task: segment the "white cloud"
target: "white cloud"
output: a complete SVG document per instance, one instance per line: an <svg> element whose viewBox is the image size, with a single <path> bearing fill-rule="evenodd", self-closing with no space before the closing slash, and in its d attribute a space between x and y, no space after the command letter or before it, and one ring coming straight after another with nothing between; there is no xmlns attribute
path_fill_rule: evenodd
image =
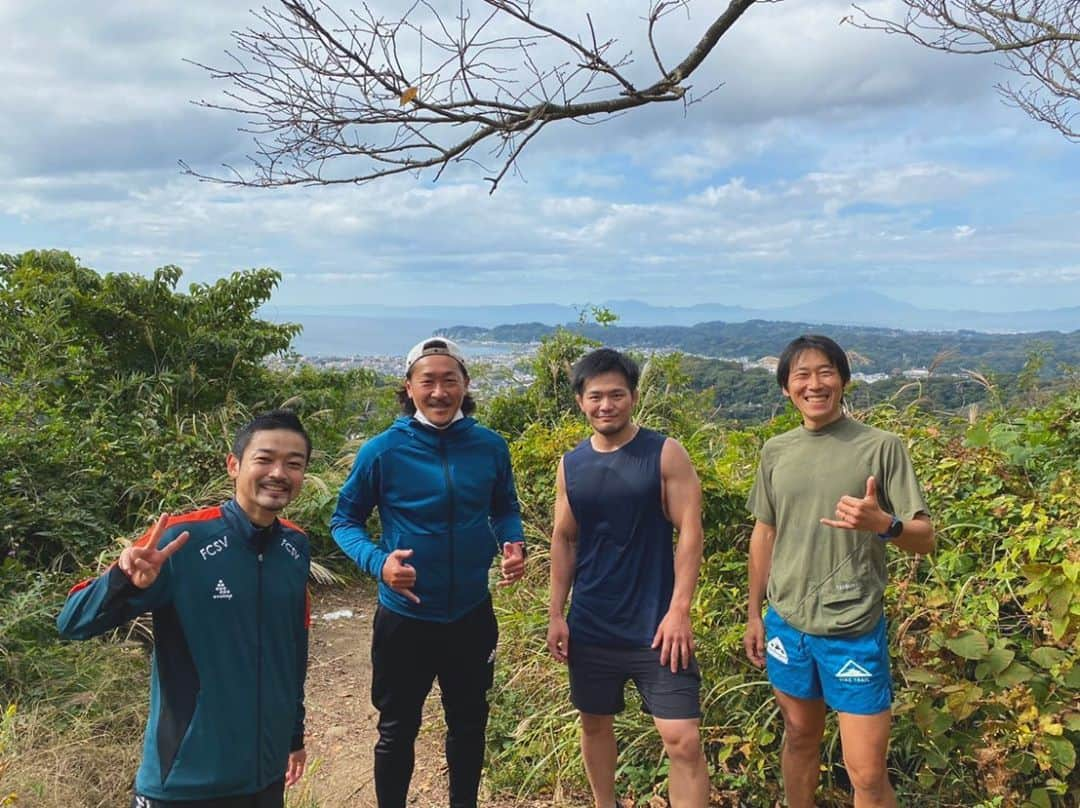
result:
<svg viewBox="0 0 1080 808"><path fill-rule="evenodd" d="M164 263L180 263L193 281L208 281L238 268L273 265L286 273L278 303L396 302L402 295L436 293L447 302L575 301L629 297L684 303L806 293L832 283L934 286L944 278L957 288L1053 287L1047 306L1080 304L1080 173L1074 148L998 104L990 89L996 69L985 60L950 59L898 40L836 24L850 10L846 0L754 5L692 80L696 95L723 81L721 90L698 105L643 108L598 126L553 126L529 146L520 164L525 181L509 175L492 197L479 169L453 165L439 183L404 176L365 186L257 191L200 183L178 173L177 157L207 166L236 159L250 144L233 130L242 122L189 104L223 89L182 58L222 64L230 30L257 23L242 7L204 1L140 3L138 15L119 0L78 6L51 2L0 5L0 22L15 44L0 53L0 71L8 78L0 112L9 123L0 134L0 250L67 247L98 269L147 272ZM642 22L623 0L598 0L587 5L600 34L619 36L639 61L631 74L644 80L652 70ZM698 3L664 21L660 45L669 63L695 41L716 4ZM548 0L534 5L541 17L586 32L585 7Z"/></svg>
<svg viewBox="0 0 1080 808"><path fill-rule="evenodd" d="M721 186L710 186L700 193L690 197L690 202L699 202L705 205L714 207L723 204L755 204L762 200L762 193L758 190L747 187L745 179L741 177L735 177L727 183Z"/></svg>
<svg viewBox="0 0 1080 808"><path fill-rule="evenodd" d="M1021 268L1005 270L993 270L975 278L972 283L977 286L994 286L998 285L1026 287L1031 286L1040 286L1054 289L1064 287L1073 286L1080 283L1080 265L1071 265L1048 268Z"/></svg>
<svg viewBox="0 0 1080 808"><path fill-rule="evenodd" d="M834 209L857 203L872 203L899 206L938 201L963 196L991 182L992 174L948 165L921 163L914 163L869 171L840 170L829 172L812 172L805 177L803 182L792 187L791 194L796 197L809 195L835 204Z"/></svg>

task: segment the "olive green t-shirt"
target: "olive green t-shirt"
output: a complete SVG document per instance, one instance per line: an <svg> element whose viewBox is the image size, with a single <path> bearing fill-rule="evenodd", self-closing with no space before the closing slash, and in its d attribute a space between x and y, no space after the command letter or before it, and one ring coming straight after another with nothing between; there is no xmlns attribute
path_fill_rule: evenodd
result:
<svg viewBox="0 0 1080 808"><path fill-rule="evenodd" d="M804 632L816 635L857 635L873 629L880 617L886 579L886 543L874 533L848 530L820 525L820 518L834 519L836 506L842 496L865 497L867 478L874 475L880 507L907 522L918 513L929 513L906 449L897 436L845 417L815 432L802 426L770 439L763 447L757 475L746 506L757 519L776 528L767 591L768 603L787 623Z"/></svg>

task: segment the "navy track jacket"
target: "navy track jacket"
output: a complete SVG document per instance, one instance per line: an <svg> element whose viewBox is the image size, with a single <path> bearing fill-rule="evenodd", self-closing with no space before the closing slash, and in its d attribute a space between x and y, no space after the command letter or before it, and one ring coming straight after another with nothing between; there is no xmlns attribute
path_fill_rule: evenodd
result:
<svg viewBox="0 0 1080 808"><path fill-rule="evenodd" d="M187 543L166 562L153 586L139 590L116 565L100 576L72 589L57 622L62 637L80 640L108 631L147 611L153 612L154 640L150 706L142 759L135 783L137 792L153 799L179 801L212 799L256 793L284 776L289 753L303 747L304 691L310 617L306 586L310 564L308 538L293 524L279 519L266 529L254 526L234 499L223 505L169 518L159 548L185 530L191 532Z"/></svg>
<svg viewBox="0 0 1080 808"><path fill-rule="evenodd" d="M501 553L502 542L523 542L522 524L506 441L468 416L440 430L403 415L389 429L363 444L343 488L331 524L333 537L347 555L379 582L379 603L399 614L435 622L449 622L458 619L489 597L488 574L494 556ZM416 569L416 583L412 590L422 602L417 605L382 582L381 569L391 550L412 549L415 553L406 561ZM365 523L377 506L382 530L378 543L371 538Z"/></svg>

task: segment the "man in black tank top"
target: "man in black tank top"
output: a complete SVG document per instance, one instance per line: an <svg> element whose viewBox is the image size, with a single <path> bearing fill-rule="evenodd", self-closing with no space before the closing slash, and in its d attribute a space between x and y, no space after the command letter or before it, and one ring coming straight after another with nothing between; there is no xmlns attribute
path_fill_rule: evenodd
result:
<svg viewBox="0 0 1080 808"><path fill-rule="evenodd" d="M702 558L701 487L686 451L677 441L635 424L630 417L637 398L638 368L631 358L610 349L599 349L581 358L572 371L577 401L593 429L593 435L564 456L559 464L551 556L551 594L547 643L554 658L569 665L571 700L581 715L583 758L597 808L615 806L616 745L613 716L622 711L624 683L632 679L641 696L644 710L652 715L670 760L669 798L673 808L705 808L708 795L708 775L700 740L700 676L695 659L689 612ZM563 613L572 586L573 594L568 618ZM678 530L678 548L673 548L674 531Z"/></svg>

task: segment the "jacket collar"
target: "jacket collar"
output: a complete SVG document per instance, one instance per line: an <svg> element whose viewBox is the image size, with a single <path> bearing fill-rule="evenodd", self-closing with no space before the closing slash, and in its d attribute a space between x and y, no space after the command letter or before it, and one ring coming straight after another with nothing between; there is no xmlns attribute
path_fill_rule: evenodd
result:
<svg viewBox="0 0 1080 808"><path fill-rule="evenodd" d="M459 439L471 429L476 423L474 418L467 416L461 418L453 422L447 427L440 429L427 425L410 416L403 415L396 419L392 428L402 430L426 444L434 446L439 444L443 440L451 441Z"/></svg>
<svg viewBox="0 0 1080 808"><path fill-rule="evenodd" d="M461 420L465 417L460 408L451 420L450 424L440 427L434 424L418 409L416 413L414 413L413 418L422 424L440 431L446 430L454 423Z"/></svg>
<svg viewBox="0 0 1080 808"><path fill-rule="evenodd" d="M233 498L223 504L222 509L230 528L248 541L254 543L263 543L280 533L282 528L280 520L276 518L268 527L258 527L252 523L237 501Z"/></svg>

